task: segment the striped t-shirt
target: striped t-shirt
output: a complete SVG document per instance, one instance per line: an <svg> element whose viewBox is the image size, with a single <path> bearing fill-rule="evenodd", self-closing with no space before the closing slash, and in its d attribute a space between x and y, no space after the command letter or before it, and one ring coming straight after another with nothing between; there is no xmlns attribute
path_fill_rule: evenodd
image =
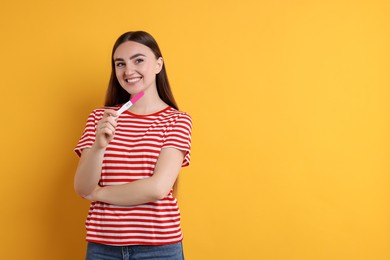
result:
<svg viewBox="0 0 390 260"><path fill-rule="evenodd" d="M190 153L192 122L190 116L171 107L167 107L159 112L148 115L136 115L126 110L117 120L117 125L114 138L107 147L104 156L99 186L120 185L152 176L159 155L162 148L172 147L184 151L185 156L181 166L188 166L190 162ZM92 201L86 222L86 241L111 245L159 245L180 242L183 237L180 226L180 213L177 201L173 196L171 190L169 194L161 200L134 206L120 206ZM94 110L89 116L85 129L75 149L76 153L80 156L83 149L91 147L95 139L95 127L103 116L104 108Z"/></svg>

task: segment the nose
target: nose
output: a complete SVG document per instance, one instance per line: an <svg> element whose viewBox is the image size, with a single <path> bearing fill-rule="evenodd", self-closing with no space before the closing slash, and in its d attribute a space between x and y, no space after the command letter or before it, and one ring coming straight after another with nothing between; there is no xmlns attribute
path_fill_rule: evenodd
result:
<svg viewBox="0 0 390 260"><path fill-rule="evenodd" d="M133 66L132 66L128 64L126 64L125 73L127 75L131 75L134 71L134 70Z"/></svg>

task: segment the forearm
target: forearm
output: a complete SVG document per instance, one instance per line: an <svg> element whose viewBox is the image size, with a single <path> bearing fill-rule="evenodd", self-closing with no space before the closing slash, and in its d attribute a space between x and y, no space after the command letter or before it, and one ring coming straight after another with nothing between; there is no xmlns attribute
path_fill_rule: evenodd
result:
<svg viewBox="0 0 390 260"><path fill-rule="evenodd" d="M158 184L158 179L151 177L144 179L138 180L133 182L121 185L108 186L102 187L98 187L93 194L91 199L94 200L110 204L118 205L123 206L128 206L142 204L155 201L161 199L167 195L170 189L165 188Z"/></svg>
<svg viewBox="0 0 390 260"><path fill-rule="evenodd" d="M146 203L158 200L164 198L168 194L175 182L179 173L184 155L182 152L173 148L165 148L161 152L152 176L148 178L138 180L127 184L101 187L95 187L94 191L88 196L86 198L93 201L99 201L116 205L134 205Z"/></svg>
<svg viewBox="0 0 390 260"><path fill-rule="evenodd" d="M74 186L76 193L83 197L88 195L95 189L99 182L101 175L102 164L103 160L104 154L105 149L100 149L93 146L91 147L93 148L84 150L80 159L79 164L76 171L74 182Z"/></svg>

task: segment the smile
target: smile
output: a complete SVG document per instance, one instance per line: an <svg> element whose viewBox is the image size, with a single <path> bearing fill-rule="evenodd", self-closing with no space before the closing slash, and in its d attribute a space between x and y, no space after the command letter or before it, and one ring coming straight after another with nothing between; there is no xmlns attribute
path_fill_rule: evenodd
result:
<svg viewBox="0 0 390 260"><path fill-rule="evenodd" d="M143 78L141 77L137 78L134 78L126 79L124 80L128 83L134 83L139 81Z"/></svg>

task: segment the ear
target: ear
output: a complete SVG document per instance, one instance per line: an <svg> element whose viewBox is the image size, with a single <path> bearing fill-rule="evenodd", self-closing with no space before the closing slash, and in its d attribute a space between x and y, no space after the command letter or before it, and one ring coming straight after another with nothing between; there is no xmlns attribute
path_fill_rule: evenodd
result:
<svg viewBox="0 0 390 260"><path fill-rule="evenodd" d="M156 71L155 69L156 74L159 74L161 71L163 67L163 64L164 62L162 57L159 57L156 62Z"/></svg>

